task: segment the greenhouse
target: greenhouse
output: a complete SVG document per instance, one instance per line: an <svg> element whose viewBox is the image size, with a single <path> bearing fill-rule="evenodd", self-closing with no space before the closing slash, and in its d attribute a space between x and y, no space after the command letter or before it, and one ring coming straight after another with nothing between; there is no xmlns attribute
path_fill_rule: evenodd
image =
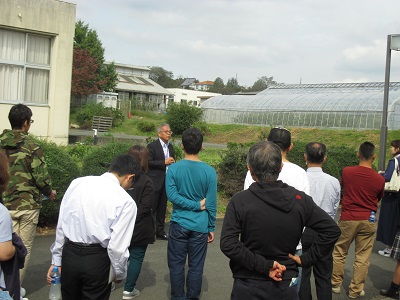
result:
<svg viewBox="0 0 400 300"><path fill-rule="evenodd" d="M209 123L255 125L281 126L292 127L336 128L347 129L380 129L382 116L384 89L384 83L333 83L331 84L283 84L270 87L265 90L254 95L241 94L216 96L205 101L201 106L204 110L205 121ZM400 83L391 83L389 89L388 112L388 128L392 130L400 129Z"/></svg>

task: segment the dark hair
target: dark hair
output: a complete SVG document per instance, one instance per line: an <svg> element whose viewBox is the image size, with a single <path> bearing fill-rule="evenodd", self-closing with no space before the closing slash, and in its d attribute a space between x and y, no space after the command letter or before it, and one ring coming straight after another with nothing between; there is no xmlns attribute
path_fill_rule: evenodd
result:
<svg viewBox="0 0 400 300"><path fill-rule="evenodd" d="M140 174L140 168L138 160L134 157L127 154L124 154L117 156L111 164L108 172L112 172L118 174L118 176L130 175L133 174L137 175Z"/></svg>
<svg viewBox="0 0 400 300"><path fill-rule="evenodd" d="M375 147L372 143L368 142L365 142L360 145L359 150L360 159L365 160L371 160L374 155Z"/></svg>
<svg viewBox="0 0 400 300"><path fill-rule="evenodd" d="M128 155L130 155L136 158L140 164L141 170L143 173L147 173L148 169L148 150L146 147L139 145L133 145L128 151Z"/></svg>
<svg viewBox="0 0 400 300"><path fill-rule="evenodd" d="M287 129L279 127L274 127L276 128L272 128L267 138L268 141L272 142L277 145L282 149L280 150L286 150L290 147L291 143L291 133Z"/></svg>
<svg viewBox="0 0 400 300"><path fill-rule="evenodd" d="M10 110L8 117L12 129L21 129L26 120L27 121L30 122L32 116L32 112L30 108L27 106L23 104L18 104L13 106Z"/></svg>
<svg viewBox="0 0 400 300"><path fill-rule="evenodd" d="M396 152L393 156L400 154L400 145L400 140L393 140L390 144L392 147L397 148L399 149L399 151Z"/></svg>
<svg viewBox="0 0 400 300"><path fill-rule="evenodd" d="M322 143L315 142L311 142L306 145L306 153L307 161L311 163L319 164L323 163L324 159L326 155L326 146Z"/></svg>
<svg viewBox="0 0 400 300"><path fill-rule="evenodd" d="M9 172L9 168L8 159L6 155L4 153L0 152L0 199L1 197L1 193L5 191L7 187L9 180L10 175Z"/></svg>
<svg viewBox="0 0 400 300"><path fill-rule="evenodd" d="M247 161L248 165L251 169L260 182L276 181L279 175L282 163L282 157L281 150L278 145L272 142L267 141L263 141L255 144L250 149L248 154Z"/></svg>
<svg viewBox="0 0 400 300"><path fill-rule="evenodd" d="M201 149L203 141L203 136L200 131L196 128L187 128L182 134L182 142L184 149L187 154L198 154Z"/></svg>

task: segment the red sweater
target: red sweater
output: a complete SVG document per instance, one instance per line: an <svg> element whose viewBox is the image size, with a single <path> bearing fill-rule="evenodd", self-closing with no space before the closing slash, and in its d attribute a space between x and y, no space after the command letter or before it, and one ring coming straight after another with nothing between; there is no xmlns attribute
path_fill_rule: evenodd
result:
<svg viewBox="0 0 400 300"><path fill-rule="evenodd" d="M384 191L384 186L385 182L384 178L371 168L360 166L345 167L342 173L341 184L343 192L342 205L342 210L340 218L342 220L368 220L372 210L376 213L377 212L377 202L383 197Z"/></svg>

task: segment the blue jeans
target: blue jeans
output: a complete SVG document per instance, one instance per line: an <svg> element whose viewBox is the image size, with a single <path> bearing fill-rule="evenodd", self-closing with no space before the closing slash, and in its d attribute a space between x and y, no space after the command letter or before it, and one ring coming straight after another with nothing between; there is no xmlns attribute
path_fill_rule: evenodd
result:
<svg viewBox="0 0 400 300"><path fill-rule="evenodd" d="M134 246L129 248L130 253L129 262L126 281L124 287L124 291L132 292L135 286L140 273L145 254L147 247L147 245L144 245L140 246Z"/></svg>
<svg viewBox="0 0 400 300"><path fill-rule="evenodd" d="M201 292L203 271L207 248L208 233L201 233L189 230L172 221L169 228L168 249L168 265L170 273L171 291L171 300L199 299ZM186 295L184 290L185 286L185 271L186 257L188 257L188 271L186 281Z"/></svg>

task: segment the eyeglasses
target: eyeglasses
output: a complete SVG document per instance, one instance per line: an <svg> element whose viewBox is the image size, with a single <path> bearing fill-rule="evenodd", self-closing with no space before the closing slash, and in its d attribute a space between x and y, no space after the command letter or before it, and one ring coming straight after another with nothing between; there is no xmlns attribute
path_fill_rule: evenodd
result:
<svg viewBox="0 0 400 300"><path fill-rule="evenodd" d="M33 122L34 124L34 120L32 118L29 122L32 124Z"/></svg>
<svg viewBox="0 0 400 300"><path fill-rule="evenodd" d="M173 132L170 130L167 130L163 131L159 131L167 134L171 134L171 136Z"/></svg>

